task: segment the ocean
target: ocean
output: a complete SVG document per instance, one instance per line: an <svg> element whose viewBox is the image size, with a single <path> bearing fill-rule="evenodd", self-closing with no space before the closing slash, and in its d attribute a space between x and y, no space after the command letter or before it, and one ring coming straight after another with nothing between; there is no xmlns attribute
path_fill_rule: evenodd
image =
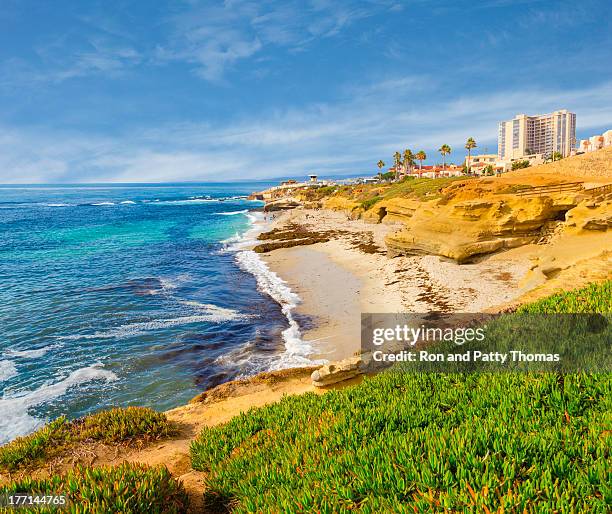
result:
<svg viewBox="0 0 612 514"><path fill-rule="evenodd" d="M0 444L30 432L59 415L75 418L106 407L137 405L163 410L181 405L201 391L223 382L267 370L309 364L310 347L300 339L300 321L293 311L300 299L247 246L264 226L261 202L246 200L248 194L272 184L256 183L56 186L0 186Z"/></svg>

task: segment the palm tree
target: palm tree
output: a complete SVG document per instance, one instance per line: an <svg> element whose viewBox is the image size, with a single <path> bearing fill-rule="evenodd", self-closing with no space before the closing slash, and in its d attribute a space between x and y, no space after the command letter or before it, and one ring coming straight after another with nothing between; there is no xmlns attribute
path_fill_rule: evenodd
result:
<svg viewBox="0 0 612 514"><path fill-rule="evenodd" d="M443 171L447 170L446 169L446 155L450 154L452 150L450 146L446 144L444 144L438 149L441 154L443 158Z"/></svg>
<svg viewBox="0 0 612 514"><path fill-rule="evenodd" d="M397 179L400 167L402 164L400 151L396 151L394 155L394 162L396 179Z"/></svg>
<svg viewBox="0 0 612 514"><path fill-rule="evenodd" d="M421 177L422 167L422 162L427 159L427 155L426 155L425 151L422 150L418 152L417 151L416 158L419 162L419 178Z"/></svg>
<svg viewBox="0 0 612 514"><path fill-rule="evenodd" d="M379 169L379 180L382 180L382 167L383 169L385 165L384 161L380 160L379 160L377 164L377 165Z"/></svg>
<svg viewBox="0 0 612 514"><path fill-rule="evenodd" d="M469 137L466 142L465 147L468 151L468 157L467 168L468 174L471 170L471 150L477 147L476 141L471 137Z"/></svg>
<svg viewBox="0 0 612 514"><path fill-rule="evenodd" d="M403 163L404 167L404 173L408 173L409 168L411 170L414 165L414 160L415 156L410 149L406 149L403 155L404 159Z"/></svg>

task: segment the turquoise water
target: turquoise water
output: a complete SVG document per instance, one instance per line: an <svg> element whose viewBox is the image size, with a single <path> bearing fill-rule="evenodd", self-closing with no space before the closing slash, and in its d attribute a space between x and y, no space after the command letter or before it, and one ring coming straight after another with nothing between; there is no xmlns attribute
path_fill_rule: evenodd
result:
<svg viewBox="0 0 612 514"><path fill-rule="evenodd" d="M255 255L242 246L257 219L259 203L246 200L246 194L270 185L262 183L185 185L0 187L0 389L0 443L32 430L61 413L73 418L103 407L118 405L145 405L164 410L183 403L203 389L237 377L296 363L306 356L299 344L299 329L291 311L298 299Z"/></svg>

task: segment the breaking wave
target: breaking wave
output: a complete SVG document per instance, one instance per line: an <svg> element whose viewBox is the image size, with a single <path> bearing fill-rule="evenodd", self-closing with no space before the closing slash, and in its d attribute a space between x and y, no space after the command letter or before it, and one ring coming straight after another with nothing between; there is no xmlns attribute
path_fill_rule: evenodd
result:
<svg viewBox="0 0 612 514"><path fill-rule="evenodd" d="M218 215L230 216L243 214L247 214L247 216L249 212L248 209L243 209L245 210L233 211L226 212L222 212L214 213Z"/></svg>
<svg viewBox="0 0 612 514"><path fill-rule="evenodd" d="M0 416L0 445L5 443L16 437L27 434L35 430L45 423L45 419L37 418L29 413L30 409L55 400L61 397L70 389L95 380L102 380L108 382L116 381L118 377L113 372L103 369L100 363L72 371L68 376L53 383L47 383L34 390L22 391L7 395L0 399L0 412L10 414Z"/></svg>
<svg viewBox="0 0 612 514"><path fill-rule="evenodd" d="M32 359L39 358L43 356L50 350L59 346L60 345L50 345L42 348L36 349L26 350L10 349L4 352L7 356L22 358L27 359Z"/></svg>
<svg viewBox="0 0 612 514"><path fill-rule="evenodd" d="M290 326L282 332L285 350L278 360L271 365L269 369L280 369L292 367L311 365L315 362L308 357L313 353L313 349L309 343L302 340L299 325L293 316L292 312L301 300L278 275L269 269L266 263L254 251L246 250L237 253L236 260L240 267L255 277L259 290L273 298L279 305Z"/></svg>
<svg viewBox="0 0 612 514"><path fill-rule="evenodd" d="M64 336L57 336L61 340L79 340L102 339L112 339L135 336L158 330L184 325L206 322L211 323L220 323L246 317L235 310L222 308L212 305L208 305L202 304L202 309L204 313L196 315L182 316L175 318L145 321L126 324L103 331L98 331L91 334L76 334Z"/></svg>

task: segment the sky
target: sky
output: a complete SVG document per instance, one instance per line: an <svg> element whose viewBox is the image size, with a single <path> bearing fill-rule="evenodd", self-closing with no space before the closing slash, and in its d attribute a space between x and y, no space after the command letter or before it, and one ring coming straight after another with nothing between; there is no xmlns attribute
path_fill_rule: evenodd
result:
<svg viewBox="0 0 612 514"><path fill-rule="evenodd" d="M462 162L466 138L475 137L479 151L497 152L497 123L519 113L536 114L565 108L577 113L578 139L612 128L612 11L609 0L435 0L229 0L225 1L149 0L1 0L0 5L0 183L162 182L239 180L285 176L374 174L380 158L390 166L395 150L426 151L428 164L442 161L436 149L447 143L454 149L449 160Z"/></svg>

